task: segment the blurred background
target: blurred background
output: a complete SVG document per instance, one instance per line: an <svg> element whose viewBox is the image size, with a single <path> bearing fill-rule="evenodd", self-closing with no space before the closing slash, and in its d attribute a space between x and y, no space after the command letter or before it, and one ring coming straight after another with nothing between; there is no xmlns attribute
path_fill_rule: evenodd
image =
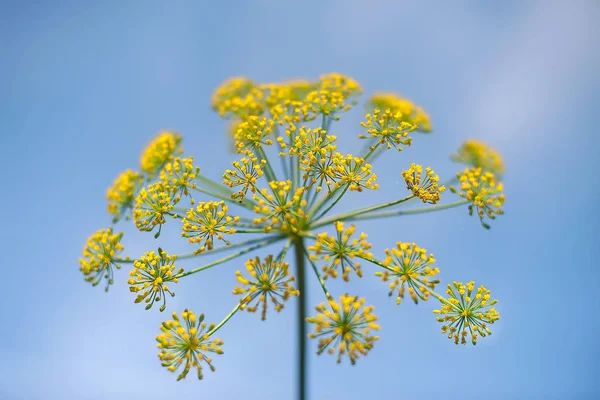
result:
<svg viewBox="0 0 600 400"><path fill-rule="evenodd" d="M226 355L216 357L217 372L179 382L159 364L154 338L169 313L188 307L217 322L236 304L231 292L240 263L228 263L181 281L164 314L134 303L125 283L129 266L117 272L116 283L107 293L84 282L77 263L88 235L110 224L104 196L119 172L138 166L140 150L163 128L183 133L185 150L215 180L236 156L227 150L225 123L209 109L212 90L230 76L248 76L262 83L297 78L315 79L324 72L342 72L358 80L365 89L363 100L376 90L398 92L424 107L433 118L434 134L415 136L414 145L402 153L388 152L374 164L382 188L376 192L350 195L340 209L394 199L406 193L399 173L413 161L432 166L445 180L461 168L448 158L466 138L479 138L499 150L505 161L506 212L487 232L464 208L398 219L358 223L358 229L367 232L378 254L398 241L415 241L436 255L443 282L474 280L490 288L502 318L494 327L494 334L473 346L456 346L441 334L432 312L437 302L395 304L383 283L368 273L362 280L332 283L332 292L359 294L375 305L382 326L381 338L369 355L355 365L336 365L334 356L316 356L316 343L311 343L309 365L310 399L414 398L515 399L592 399L600 396L595 370L600 353L598 335L599 243L597 234L600 154L596 119L600 113L600 3L596 1L411 2L396 1L156 1L5 1L0 2L0 144L3 154L0 244L5 278L0 305L0 399L122 399L199 398L292 399L295 392L295 298L281 314L270 313L265 323L255 314L239 313L220 332ZM136 256L159 245L171 252L190 251L172 223L157 240L124 224L126 253ZM332 126L344 152L358 150L362 103ZM310 305L323 300L315 280L309 286Z"/></svg>

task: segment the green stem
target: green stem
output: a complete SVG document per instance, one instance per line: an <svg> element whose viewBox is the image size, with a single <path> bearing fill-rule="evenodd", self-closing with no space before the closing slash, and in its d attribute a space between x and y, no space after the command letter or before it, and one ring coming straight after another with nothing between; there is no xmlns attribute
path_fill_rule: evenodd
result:
<svg viewBox="0 0 600 400"><path fill-rule="evenodd" d="M378 140L378 142L370 147L370 151L362 158L364 159L366 163L369 159L376 151L380 146L381 143Z"/></svg>
<svg viewBox="0 0 600 400"><path fill-rule="evenodd" d="M338 191L339 187L334 189L331 192L327 191L327 194L323 194L320 198L319 195L321 193L315 193L315 196L312 201L308 213L308 215L316 215L322 207L326 204L327 200L334 196ZM316 203L316 205L312 206ZM323 192L323 190L320 191Z"/></svg>
<svg viewBox="0 0 600 400"><path fill-rule="evenodd" d="M350 185L348 184L336 199L323 211L316 217L311 219L315 221L322 217L336 205L347 191Z"/></svg>
<svg viewBox="0 0 600 400"><path fill-rule="evenodd" d="M239 220L241 223L238 222L239 226L247 225L253 227L264 227L264 225L260 224L256 224L252 218L245 217L239 216ZM187 213L190 209L195 210L195 208L192 204L189 209L187 209L180 207L175 207L171 210L175 212L176 213L180 213L178 214L181 218L182 217L187 215Z"/></svg>
<svg viewBox="0 0 600 400"><path fill-rule="evenodd" d="M258 146L257 150L259 154L258 155L263 158L266 162L265 174L269 182L270 181L277 181L276 176L274 172L266 154L263 148Z"/></svg>
<svg viewBox="0 0 600 400"><path fill-rule="evenodd" d="M284 156L278 155L278 157L280 160L283 172L284 179L291 179L291 174L288 169L288 165L287 162L286 157L290 157L288 155Z"/></svg>
<svg viewBox="0 0 600 400"><path fill-rule="evenodd" d="M262 247L266 246L282 239L284 236L276 236L276 237L265 240L259 242L254 245L244 249L238 252L222 258L200 267L192 270L186 271L176 275L175 278L179 278L187 276L203 270L207 269L225 262L243 255L247 253Z"/></svg>
<svg viewBox="0 0 600 400"><path fill-rule="evenodd" d="M203 256L204 255L208 255L217 253L242 247L264 242L265 238L257 238L229 245L221 246L212 249L212 250L199 253L191 252L193 253L187 253L180 255L176 255L176 260L186 259ZM132 263L135 261L133 260L129 261L125 261ZM277 237L282 238L281 235Z"/></svg>
<svg viewBox="0 0 600 400"><path fill-rule="evenodd" d="M455 175L453 178L449 179L442 184L444 186L446 186L446 188L457 183L458 183L458 179Z"/></svg>
<svg viewBox="0 0 600 400"><path fill-rule="evenodd" d="M235 228L235 233L265 233L265 232L264 228L258 229L239 229Z"/></svg>
<svg viewBox="0 0 600 400"><path fill-rule="evenodd" d="M319 183L315 183L313 184L311 180L311 182L309 192L307 196L307 207L305 207L309 210L311 209L317 197L318 197L317 186L321 186L322 189L323 180L322 179Z"/></svg>
<svg viewBox="0 0 600 400"><path fill-rule="evenodd" d="M277 258L278 260L282 261L284 260L289 249L290 248L293 241L291 238L287 240L285 245L283 249L280 252Z"/></svg>
<svg viewBox="0 0 600 400"><path fill-rule="evenodd" d="M262 225L258 225L252 222L253 221L246 222L248 221L240 221L236 222L233 222L230 226L234 227L237 231L238 228L242 229L249 228L264 228L264 226ZM263 232L264 232L264 229L259 230Z"/></svg>
<svg viewBox="0 0 600 400"><path fill-rule="evenodd" d="M295 193L295 190L299 188L301 177L300 170L301 172L300 165L300 157L298 153L296 153L295 156L296 161L295 164L295 177L294 177L296 184L294 188L294 192L292 193Z"/></svg>
<svg viewBox="0 0 600 400"><path fill-rule="evenodd" d="M289 154L289 158L290 168L289 167L290 174L289 179L292 183L292 192L295 192L295 190L299 184L299 182L296 182L296 169L299 169L299 156L296 152L296 154ZM291 131L290 138L288 149L288 153L294 144L296 133Z"/></svg>
<svg viewBox="0 0 600 400"><path fill-rule="evenodd" d="M305 249L302 237L298 237L294 240L295 248L295 255L297 267L297 277L298 289L300 293L298 306L297 321L298 337L297 335L299 353L298 358L298 400L305 400L306 396L306 343L307 339L306 328L306 307L307 297L305 277Z"/></svg>
<svg viewBox="0 0 600 400"><path fill-rule="evenodd" d="M368 154L368 150L372 150L370 149L374 146L371 144L370 145L371 142L376 143L373 137L364 137L365 141L363 145L363 147L359 153L361 158L366 158L364 157ZM365 154L365 156L361 155L364 154Z"/></svg>
<svg viewBox="0 0 600 400"><path fill-rule="evenodd" d="M345 213L335 216L333 216L320 222L313 226L313 228L319 227L339 220L346 220L355 216L375 211L381 209L393 206L402 203L411 199L416 196L412 195L407 197L389 202L356 210Z"/></svg>
<svg viewBox="0 0 600 400"><path fill-rule="evenodd" d="M437 211L456 207L468 204L470 201L466 200L462 200L457 202L441 205L409 210L405 210L385 212L353 216L349 218L345 218L342 220L366 220L399 216L404 215L409 215ZM321 226L320 224L314 227Z"/></svg>
<svg viewBox="0 0 600 400"><path fill-rule="evenodd" d="M379 147L375 153L374 153L370 159L371 164L374 161L385 152L386 148L382 146L383 147Z"/></svg>
<svg viewBox="0 0 600 400"><path fill-rule="evenodd" d="M172 211L176 212L177 213L182 213L182 215L186 215L189 209L188 209L181 207L173 207ZM194 208L194 206L189 207L192 208Z"/></svg>
<svg viewBox="0 0 600 400"><path fill-rule="evenodd" d="M425 287L428 292L433 296L438 299L441 303L446 304L447 304L446 299L442 296L437 293L436 292L417 281L418 285L421 286Z"/></svg>
<svg viewBox="0 0 600 400"><path fill-rule="evenodd" d="M327 119L326 123L325 130L327 133L330 129L331 125L334 120L335 113L334 113Z"/></svg>
<svg viewBox="0 0 600 400"><path fill-rule="evenodd" d="M284 179L288 179L289 176L290 177L290 173L288 169L287 161L285 156L281 156L279 153L283 152L284 148L283 150L280 146L278 141L276 145L277 149L278 157L280 160L283 172ZM283 137L285 142L285 136L280 133L279 127L276 123L274 127L275 135L275 137ZM289 150L288 146L285 150ZM272 114L271 117L272 119Z"/></svg>
<svg viewBox="0 0 600 400"><path fill-rule="evenodd" d="M217 325L210 331L208 332L208 336L211 336L223 326L240 308L242 304L243 303L239 302L237 304L229 314Z"/></svg>
<svg viewBox="0 0 600 400"><path fill-rule="evenodd" d="M442 304L447 305L449 305L454 309L458 311L459 309L458 307L451 303L446 300L446 298L439 294L434 291L419 281L415 281L417 285L424 288L434 297L439 300Z"/></svg>
<svg viewBox="0 0 600 400"><path fill-rule="evenodd" d="M333 298L326 288L325 283L320 274L318 270L318 268L314 262L310 257L309 253L305 250L305 254L309 261L317 277L326 297L329 300Z"/></svg>
<svg viewBox="0 0 600 400"><path fill-rule="evenodd" d="M196 175L196 179L201 182L208 186L209 186L224 193L229 193L229 190L221 185L221 184L201 175L198 175L197 177Z"/></svg>
<svg viewBox="0 0 600 400"><path fill-rule="evenodd" d="M176 213L172 212L164 212L164 215L167 215L175 219L181 219L184 217Z"/></svg>
<svg viewBox="0 0 600 400"><path fill-rule="evenodd" d="M383 262L374 258L367 258L359 256L358 257L360 258L371 263L381 267L395 274L397 274L397 271L396 271L383 263Z"/></svg>
<svg viewBox="0 0 600 400"><path fill-rule="evenodd" d="M249 200L245 198L242 202L240 202L231 198L231 192L228 192L228 195L222 195L212 192L208 191L208 190L196 187L194 190L222 200L227 202L233 204L243 207L250 210L254 210L255 204Z"/></svg>

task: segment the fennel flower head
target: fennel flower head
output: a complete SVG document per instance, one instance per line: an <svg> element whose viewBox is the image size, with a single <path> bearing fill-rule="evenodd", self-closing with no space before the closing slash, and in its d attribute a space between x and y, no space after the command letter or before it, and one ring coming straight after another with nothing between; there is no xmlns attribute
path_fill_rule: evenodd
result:
<svg viewBox="0 0 600 400"><path fill-rule="evenodd" d="M213 110L228 122L227 133L235 153L228 168L215 177L204 173L211 169L183 150L183 136L172 131L161 131L142 151L138 168L130 168L119 174L106 194L111 227L98 230L87 240L79 266L86 282L110 285L120 278L129 285L133 303L141 303L148 312L163 312L179 281L195 279L202 271L228 263L236 265L229 281L213 283L232 293L232 310L216 324L204 323L204 314L196 314L188 308L162 323L157 340L161 365L183 380L193 369L200 380L206 368L215 371L214 356L223 354L224 341L214 335L227 335L227 322L241 311L260 314L260 320L274 319L292 303L298 303L298 333L302 360L305 339L310 338L317 354L333 354L337 362L354 364L374 350L380 326L374 307L350 288L341 295L329 292L340 285L356 285L363 279L376 279L401 308L407 298L415 304L437 301L441 304L434 312L444 334L456 344L475 343L491 334L491 326L500 319L487 287L453 282L445 292L438 292L440 269L451 269L452 259L439 262L423 245L401 236L375 247L361 227L362 220L380 219L382 226L404 216L462 207L476 214L484 227L504 213L503 164L496 150L478 141L469 139L451 158L464 165L457 171L439 175L429 166L403 162L401 157L413 147L422 145L422 134L433 132L430 117L421 106L395 93L377 92L365 101L365 116L356 128L355 152L342 151L338 137L348 135L337 131L336 123L360 103L363 90L357 80L340 73L330 73L313 80L299 79L276 83L260 83L245 77L230 78L215 90L211 103ZM381 157L398 157L397 176L406 183L386 202L340 211L341 198L357 198L391 183L378 179L376 160ZM123 233L116 233L116 225L130 222L142 234L149 233L147 251L134 257L124 256ZM176 230L189 251L176 255L150 243L160 239L166 224ZM305 287L310 279L322 290L323 301L314 307L314 315L307 314ZM116 273L122 266L129 266L129 277ZM181 284L183 300L189 295Z"/></svg>

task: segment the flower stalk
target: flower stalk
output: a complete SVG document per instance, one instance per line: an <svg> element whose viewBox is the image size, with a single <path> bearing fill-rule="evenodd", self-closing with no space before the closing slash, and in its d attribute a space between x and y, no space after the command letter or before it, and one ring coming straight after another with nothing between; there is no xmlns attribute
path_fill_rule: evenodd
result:
<svg viewBox="0 0 600 400"><path fill-rule="evenodd" d="M298 357L297 374L298 400L306 400L307 375L307 363L306 344L307 340L306 325L306 319L307 315L306 306L307 294L305 278L305 251L304 240L301 236L294 239L296 267L296 276L298 289L300 293L297 310L297 335Z"/></svg>
<svg viewBox="0 0 600 400"><path fill-rule="evenodd" d="M179 278L194 274L220 264L239 257L250 252L274 243L284 238L280 236L276 236L276 237L266 240L261 241L254 245L232 254L202 266L195 269L183 272L177 275L176 277Z"/></svg>
<svg viewBox="0 0 600 400"><path fill-rule="evenodd" d="M350 221L363 220L367 220L393 217L426 213L430 212L443 210L453 208L469 204L469 201L458 201L452 203L408 210L404 210L392 211L377 213L354 214L349 216L345 215L342 215L330 218L328 222L332 220ZM320 222L314 227L325 225Z"/></svg>

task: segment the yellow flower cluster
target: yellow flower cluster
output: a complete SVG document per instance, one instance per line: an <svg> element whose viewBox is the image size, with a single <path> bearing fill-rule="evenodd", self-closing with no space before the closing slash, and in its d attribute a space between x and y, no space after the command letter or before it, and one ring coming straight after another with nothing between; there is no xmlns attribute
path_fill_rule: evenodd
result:
<svg viewBox="0 0 600 400"><path fill-rule="evenodd" d="M228 80L215 90L212 99L212 106L214 110L218 112L221 117L231 117L244 118L250 116L262 115L264 108L263 99L264 95L263 91L255 83L248 79L241 77L236 77Z"/></svg>
<svg viewBox="0 0 600 400"><path fill-rule="evenodd" d="M273 140L270 138L274 125L274 121L270 119L253 116L250 116L238 125L235 131L234 136L239 153L244 152L244 149L258 149L265 145L269 146L273 144Z"/></svg>
<svg viewBox="0 0 600 400"><path fill-rule="evenodd" d="M462 173L458 173L457 177L459 181L460 192L451 186L451 191L456 192L462 197L472 203L469 207L469 212L472 216L474 207L484 227L489 228L489 225L482 222L485 216L494 219L498 215L502 215L503 211L501 208L505 199L503 192L503 184L496 181L495 175L490 172L485 172L480 168L467 168Z"/></svg>
<svg viewBox="0 0 600 400"><path fill-rule="evenodd" d="M315 190L318 194L322 189L324 184L327 186L329 197L332 193L332 189L339 187L335 182L337 175L335 167L343 156L340 152L332 153L329 150L326 155L322 156L317 153L310 153L300 161L300 170L303 171L303 178L307 183L309 185L315 185Z"/></svg>
<svg viewBox="0 0 600 400"><path fill-rule="evenodd" d="M269 232L274 229L279 229L284 232L297 232L303 229L303 225L306 221L304 208L308 202L302 198L304 187L298 189L292 193L292 183L289 179L285 181L269 181L269 189L265 188L257 191L253 196L253 200L257 202L257 206L254 207L254 212L262 216L254 218L254 224L266 224L265 231Z"/></svg>
<svg viewBox="0 0 600 400"><path fill-rule="evenodd" d="M302 126L295 138L294 145L289 149L290 156L295 155L299 157L300 170L303 171L303 178L307 185L316 185L315 189L318 194L321 190L324 183L327 187L330 194L338 174L335 167L340 164L344 157L341 153L337 152L336 136L326 134L326 131L321 128L310 129Z"/></svg>
<svg viewBox="0 0 600 400"><path fill-rule="evenodd" d="M348 111L353 106L350 104L346 104L345 100L346 100L342 93L328 90L319 90L308 93L305 100L311 112L315 114L321 114L328 117L338 119L334 117L335 113Z"/></svg>
<svg viewBox="0 0 600 400"><path fill-rule="evenodd" d="M350 77L336 73L329 73L331 74L322 75L319 80L313 87L314 90L308 92L301 103L305 104L313 115L321 115L335 120L340 119L334 114L347 111L353 107L356 103L356 98L362 93L362 89L358 83Z"/></svg>
<svg viewBox="0 0 600 400"><path fill-rule="evenodd" d="M180 135L169 131L164 131L149 144L142 153L141 160L141 170L149 176L154 177L159 170L170 160L176 155L181 153L180 143L181 139Z"/></svg>
<svg viewBox="0 0 600 400"><path fill-rule="evenodd" d="M439 268L430 268L435 261L433 254L427 255L426 249L420 247L415 243L408 243L398 242L395 248L385 250L386 257L383 261L383 266L387 269L382 272L376 272L375 275L381 277L384 282L390 281L390 288L389 297L397 290L398 294L396 301L398 305L404 297L406 289L416 305L419 299L424 300L428 300L430 293L428 289L433 290L440 280L429 280L429 278L439 274Z"/></svg>
<svg viewBox="0 0 600 400"><path fill-rule="evenodd" d="M301 127L297 135L294 140L294 144L290 149L290 155L297 154L304 158L311 156L319 156L323 157L334 152L338 148L335 144L337 137L332 135L327 135L325 130L321 128L316 128L312 129L305 127ZM279 145L285 146L282 139Z"/></svg>
<svg viewBox="0 0 600 400"><path fill-rule="evenodd" d="M285 105L296 102L301 102L306 96L310 92L316 87L314 82L311 82L307 80L299 79L301 80L292 80L282 83L273 83L260 85L265 93L265 102L267 107L271 109L280 105Z"/></svg>
<svg viewBox="0 0 600 400"><path fill-rule="evenodd" d="M232 194L232 198L242 203L249 189L252 193L256 193L256 183L258 179L264 175L264 167L268 161L261 159L259 162L256 156L251 151L246 151L246 155L239 160L232 163L234 169L226 169L223 175L223 184L224 184L231 188L242 187L238 192Z"/></svg>
<svg viewBox="0 0 600 400"><path fill-rule="evenodd" d="M449 339L453 339L455 344L466 344L468 335L470 335L472 344L475 345L479 336L484 337L492 333L487 324L492 324L500 318L499 314L493 307L497 302L497 300L491 300L491 292L482 285L474 292L475 284L472 280L466 284L454 281L452 285L448 285L446 293L450 298L442 301L442 305L441 309L432 311L438 315L437 321L444 324L441 329L443 334L447 334Z"/></svg>
<svg viewBox="0 0 600 400"><path fill-rule="evenodd" d="M352 100L362 94L362 88L358 82L348 76L338 73L329 73L321 76L317 85L323 90L327 90L333 92L339 93L346 99Z"/></svg>
<svg viewBox="0 0 600 400"><path fill-rule="evenodd" d="M344 155L336 151L336 136L327 135L325 131L319 128L313 129L301 128L295 139L295 144L289 151L290 155L295 155L299 156L300 169L303 173L303 179L308 187L314 185L317 193L321 191L324 184L326 185L330 194L332 190L347 186L352 191L361 191L365 189L374 190L380 188L376 181L378 176L373 173L371 165L363 158L348 154Z"/></svg>
<svg viewBox="0 0 600 400"><path fill-rule="evenodd" d="M99 230L89 237L83 249L83 258L79 259L80 267L80 271L84 274L85 281L90 282L95 287L103 278L107 280L105 290L108 291L109 285L114 283L112 267L120 268L118 262L124 259L117 255L122 252L124 248L120 242L124 233L114 233L111 228ZM125 260L129 260L128 256Z"/></svg>
<svg viewBox="0 0 600 400"><path fill-rule="evenodd" d="M348 188L352 191L356 191L360 192L364 189L375 190L379 188L379 186L376 182L377 178L376 174L372 172L372 166L366 162L363 158L353 156L352 154L348 154L335 159L333 169L335 176L337 180L336 185L338 187L349 185Z"/></svg>
<svg viewBox="0 0 600 400"><path fill-rule="evenodd" d="M127 209L131 207L136 193L139 188L143 183L143 176L135 171L128 169L117 177L114 182L112 187L109 188L106 195L108 202L108 210L109 214L113 215L113 222L117 222L121 217L122 213Z"/></svg>
<svg viewBox="0 0 600 400"><path fill-rule="evenodd" d="M175 295L166 284L169 282L178 283L176 275L181 273L185 270L181 268L175 273L176 268L175 263L176 255L169 255L159 248L157 254L153 251L147 252L133 263L133 268L129 273L130 278L128 281L131 293L138 293L134 303L139 303L143 301L147 303L146 310L150 309L155 302L164 301L160 308L161 313L166 307L166 294Z"/></svg>
<svg viewBox="0 0 600 400"><path fill-rule="evenodd" d="M361 264L355 261L356 258L371 259L372 255L369 251L373 245L366 240L367 236L365 233L361 233L358 238L351 238L355 231L355 224L345 228L344 223L340 221L334 223L336 231L336 236L334 237L325 232L317 235L315 244L306 248L311 251L310 258L312 261L322 260L327 262L322 268L325 280L329 277L336 278L340 269L344 281L349 281L350 273L352 270L360 277L362 277Z"/></svg>
<svg viewBox="0 0 600 400"><path fill-rule="evenodd" d="M306 122L313 121L317 115L311 112L310 104L303 100L307 96L303 96L302 101L298 100L281 99L279 103L274 104L269 110L269 112L272 118L277 124L281 126L285 125L285 132L287 136L291 136L292 133L296 131L297 127L296 125L302 122Z"/></svg>
<svg viewBox="0 0 600 400"><path fill-rule="evenodd" d="M346 356L352 364L371 350L377 340L377 317L362 297L346 295L334 299L328 287L337 276L347 282L352 274L362 277L367 264L381 269L374 274L385 282L398 304L408 296L416 303L435 297L443 304L435 312L445 334L459 344L491 334L488 326L499 318L488 290L482 286L475 291L474 282L449 284L446 297L435 292L439 273L434 256L413 242L398 242L379 260L371 253L372 245L351 221L380 219L467 206L471 215L475 210L481 220L503 214L504 188L495 178L505 170L498 153L476 140L466 141L452 158L471 167L458 174L458 185L449 189L464 199L439 206L441 194L446 190L433 170L414 163L401 173L411 194L337 213L333 208L346 202L351 193L379 189L378 179L371 164L388 149L402 150L413 143L413 131L430 132L432 123L421 107L394 94L379 93L370 98L361 127L362 149L357 153L341 153L334 128L341 114L355 106L363 88L351 77L332 72L312 81L302 80L263 84L239 77L224 82L212 96L212 108L229 121L228 136L239 156L223 174L221 183L201 174L192 157L182 157L181 136L164 130L143 150L140 169L122 172L107 192L108 210L116 224L125 214L141 231L157 230L156 239L168 217L182 220L181 235L195 248L193 254L169 255L161 249L147 252L134 261L120 258L122 236L104 228L88 239L79 265L87 282L113 284L113 269L124 263L133 263L127 282L137 304L144 302L148 310L158 301L162 312L166 309L166 296L174 296L171 286L180 279L274 244L285 242L276 254L262 258L248 254L244 272L236 271L235 308L216 325L208 325L188 309L162 324L158 340L162 365L183 379L193 367L201 380L203 363L214 369L209 353L222 354L222 341L212 337L237 311L259 312L263 321L270 306L279 313L291 296L306 296L307 274L313 273L328 301L316 306L317 315L305 319L315 328L309 337L318 339L318 355L327 352L337 357L338 364ZM236 249L224 256L183 272L179 260ZM285 258L294 246L298 275L293 277ZM406 209L392 209L416 197L427 205ZM242 208L246 215L230 216L228 205ZM191 208L180 208L183 196L190 197ZM300 321L305 318L305 299L299 308ZM230 245L230 234L237 238L255 234ZM191 192L207 197L196 203ZM215 249L215 239L224 243ZM320 231L328 226L331 233Z"/></svg>
<svg viewBox="0 0 600 400"><path fill-rule="evenodd" d="M240 218L239 216L232 217L228 215L228 208L223 201L211 201L207 202L201 202L197 204L196 208L192 208L187 211L186 218L183 218L182 236L189 239L190 244L205 242L195 252L196 254L201 253L207 250L212 250L214 237L229 245L229 241L225 240L223 234L234 234L237 230L231 226L238 222Z"/></svg>
<svg viewBox="0 0 600 400"><path fill-rule="evenodd" d="M137 227L141 231L152 231L158 225L160 226L166 222L165 215L169 215L172 211L176 202L179 198L172 193L169 187L166 187L162 182L158 182L141 189L135 201L136 203L133 212L134 221Z"/></svg>
<svg viewBox="0 0 600 400"><path fill-rule="evenodd" d="M387 108L383 113L380 109L376 108L372 114L365 114L366 122L361 122L361 126L367 129L367 135L360 134L359 139L376 139L376 143L384 145L389 149L394 148L401 152L403 146L410 146L412 143L412 138L407 135L418 127L417 125L407 122L403 119L403 115L399 112L393 112ZM374 145L370 147L374 150Z"/></svg>
<svg viewBox="0 0 600 400"><path fill-rule="evenodd" d="M249 259L246 263L246 268L250 276L249 278L244 277L240 271L236 271L237 281L243 286L236 286L232 293L235 295L244 295L240 301L242 308L250 312L256 312L259 307L261 307L261 319L264 321L266 317L268 301L270 300L274 305L276 311L279 312L284 306L283 302L287 301L290 296L298 296L299 292L290 284L296 279L288 273L288 262L278 261L274 260L273 256L269 255L261 262L259 257Z"/></svg>
<svg viewBox="0 0 600 400"><path fill-rule="evenodd" d="M177 380L180 380L186 377L191 368L196 368L198 379L203 379L202 367L200 363L205 362L213 372L215 368L212 363L212 358L209 357L208 353L223 354L222 345L225 343L219 339L210 339L215 327L214 324L207 325L204 321L204 316L202 313L198 319L193 312L186 309L181 315L181 320L176 313L172 314L173 319L162 323L160 328L162 333L157 336L158 348L162 350L158 354L162 366L167 368L169 371L174 372L184 363L184 370L178 375Z"/></svg>
<svg viewBox="0 0 600 400"><path fill-rule="evenodd" d="M193 164L193 157L185 158L176 157L173 161L166 164L160 172L160 179L164 187L169 188L169 190L177 196L179 196L173 203L177 203L182 194L188 197L190 188L196 188L197 186L195 181L201 169Z"/></svg>
<svg viewBox="0 0 600 400"><path fill-rule="evenodd" d="M500 175L504 174L504 167L502 159L498 152L481 141L471 139L464 142L459 149L457 153L452 155L452 160L472 166L487 171Z"/></svg>
<svg viewBox="0 0 600 400"><path fill-rule="evenodd" d="M423 166L412 163L410 168L402 172L402 176L404 177L408 189L412 191L414 196L418 197L424 203L436 204L440 199L440 194L446 190L445 186L438 186L439 178L429 166L425 170L425 175L423 178Z"/></svg>
<svg viewBox="0 0 600 400"><path fill-rule="evenodd" d="M392 113L400 113L403 121L418 126L417 130L423 132L430 132L432 129L430 118L428 114L420 107L416 105L408 99L402 98L392 93L376 93L371 96L368 103L371 109L376 109L391 110Z"/></svg>
<svg viewBox="0 0 600 400"><path fill-rule="evenodd" d="M306 318L307 322L315 324L315 331L308 336L319 339L318 348L318 355L326 350L333 355L337 352L337 362L340 363L343 356L348 356L353 366L361 355L366 355L379 337L371 335L371 331L380 329L379 325L375 323L377 317L373 312L373 306L364 306L365 299L346 294L339 297L339 303L333 299L329 300L329 307L323 303L315 307L318 316Z"/></svg>
<svg viewBox="0 0 600 400"><path fill-rule="evenodd" d="M223 117L232 118L243 120L253 116L258 117L270 114L274 120L283 123L295 123L312 120L319 114L323 114L335 119L334 113L345 111L351 108L356 102L355 98L362 93L362 89L358 83L350 77L336 73L324 75L316 82L303 80L293 80L281 83L258 84L246 78L233 78L225 82L215 90L212 100L213 109Z"/></svg>
<svg viewBox="0 0 600 400"><path fill-rule="evenodd" d="M379 188L377 182L377 175L373 172L371 164L367 163L365 159L351 154L344 155L336 151L335 136L325 135L323 130L323 141L316 140L308 146L305 141L314 139L306 136L290 150L290 154L296 155L300 157L299 161L300 169L303 173L305 189L310 189L314 184L317 193L321 191L324 183L326 185L330 194L332 190L347 186L348 190L360 192L364 189L375 190ZM309 148L313 143L317 148ZM305 131L307 135L315 134Z"/></svg>

